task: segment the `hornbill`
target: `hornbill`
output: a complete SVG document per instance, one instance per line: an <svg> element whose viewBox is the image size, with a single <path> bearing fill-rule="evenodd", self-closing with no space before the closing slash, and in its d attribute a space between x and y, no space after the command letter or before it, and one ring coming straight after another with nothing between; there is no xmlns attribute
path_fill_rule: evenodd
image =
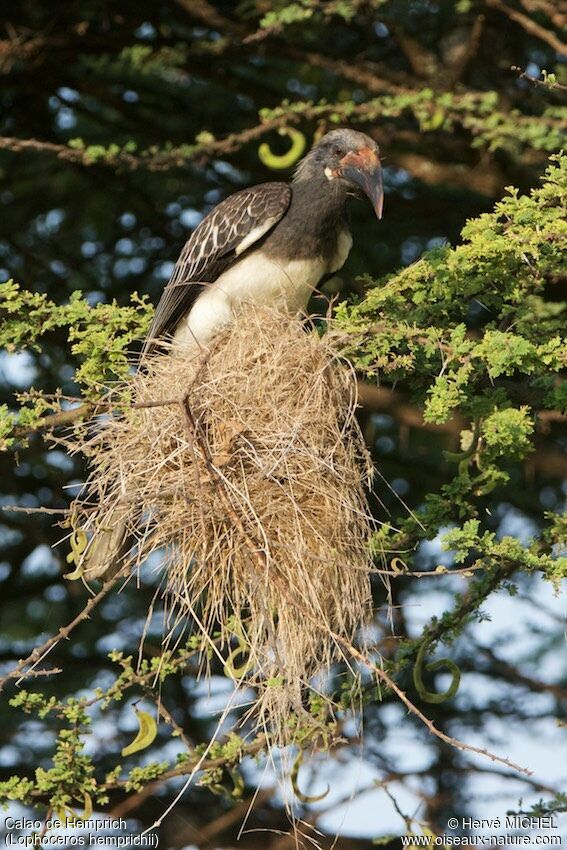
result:
<svg viewBox="0 0 567 850"><path fill-rule="evenodd" d="M344 265L352 245L352 238L346 222L346 196L365 194L370 200L378 217L382 217L383 195L381 167L376 143L364 133L348 129L336 129L323 136L299 163L291 183L269 182L236 192L215 207L200 223L186 243L158 304L141 356L155 351L166 337L176 343L205 347L219 328L231 321L234 311L242 302L281 305L290 312L302 312L315 288ZM103 577L116 571L127 544L124 524L117 515L107 517L106 528L95 534L86 551L83 565L88 577Z"/></svg>
<svg viewBox="0 0 567 850"><path fill-rule="evenodd" d="M143 353L153 350L159 339L167 335L180 342L194 341L205 346L218 328L231 320L234 308L245 301L267 304L282 303L291 313L305 309L310 296L323 279L339 270L347 259L352 243L345 216L346 196L363 192L369 197L379 219L382 215L383 193L380 162L376 143L364 133L348 129L339 129L327 133L300 162L291 183L269 182L236 192L218 205L201 222L187 241L157 307Z"/></svg>

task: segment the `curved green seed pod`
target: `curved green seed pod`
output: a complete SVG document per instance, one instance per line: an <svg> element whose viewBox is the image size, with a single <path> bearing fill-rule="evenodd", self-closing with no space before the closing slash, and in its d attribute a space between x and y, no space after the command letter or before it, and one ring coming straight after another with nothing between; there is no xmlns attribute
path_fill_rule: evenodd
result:
<svg viewBox="0 0 567 850"><path fill-rule="evenodd" d="M85 821L89 820L92 816L93 812L93 802L90 794L86 792L84 794L84 805L83 812L78 817L81 821Z"/></svg>
<svg viewBox="0 0 567 850"><path fill-rule="evenodd" d="M430 642L426 640L420 645L413 671L413 677L414 685L421 698L428 703L439 704L454 697L458 690L461 676L461 672L458 666L450 659L443 658L425 665L426 670L432 672L445 668L451 673L452 679L449 687L445 692L439 693L428 691L423 682L423 670L426 650L428 649Z"/></svg>
<svg viewBox="0 0 567 850"><path fill-rule="evenodd" d="M157 734L157 725L154 717L146 712L135 709L139 728L136 736L132 742L126 747L122 749L121 754L124 757L144 749L151 745L155 739Z"/></svg>
<svg viewBox="0 0 567 850"><path fill-rule="evenodd" d="M268 167L274 169L287 169L296 163L302 155L306 146L306 138L302 132L294 128L281 128L277 131L281 136L286 135L290 138L292 143L290 149L284 155L278 155L273 153L268 143L264 142L258 147L258 155L261 162Z"/></svg>
<svg viewBox="0 0 567 850"><path fill-rule="evenodd" d="M68 563L78 563L80 557L86 548L88 541L86 532L81 528L77 529L74 529L70 537L71 552L67 555L66 559Z"/></svg>
<svg viewBox="0 0 567 850"><path fill-rule="evenodd" d="M228 771L231 778L234 786L230 796L237 799L242 797L244 793L245 787L244 780L241 774L236 768L233 768Z"/></svg>
<svg viewBox="0 0 567 850"><path fill-rule="evenodd" d="M234 679L240 679L246 674L250 667L250 659L237 668L234 663L234 659L239 655L245 656L249 650L248 646L239 644L228 656L224 664L224 670L226 677Z"/></svg>
<svg viewBox="0 0 567 850"><path fill-rule="evenodd" d="M63 574L63 578L70 581L75 581L83 577L83 566L77 566L76 569L71 572Z"/></svg>
<svg viewBox="0 0 567 850"><path fill-rule="evenodd" d="M71 572L64 574L65 579L72 581L82 578L83 574L83 569L81 563L82 556L87 546L88 540L87 535L82 528L74 529L70 537L71 552L65 557L68 564L75 563L76 569Z"/></svg>
<svg viewBox="0 0 567 850"><path fill-rule="evenodd" d="M246 656L250 651L250 644L246 636L241 622L231 617L227 626L237 639L238 645L235 649L230 652L224 664L224 672L227 677L233 679L240 679L247 673L250 668L251 664L250 658L243 664L238 667L235 666L234 660L238 655Z"/></svg>
<svg viewBox="0 0 567 850"><path fill-rule="evenodd" d="M300 750L294 762L290 776L291 785L295 795L302 803L314 803L322 800L330 793L330 787L328 784L326 791L318 795L306 795L301 792L297 784L299 769L303 761L303 751Z"/></svg>

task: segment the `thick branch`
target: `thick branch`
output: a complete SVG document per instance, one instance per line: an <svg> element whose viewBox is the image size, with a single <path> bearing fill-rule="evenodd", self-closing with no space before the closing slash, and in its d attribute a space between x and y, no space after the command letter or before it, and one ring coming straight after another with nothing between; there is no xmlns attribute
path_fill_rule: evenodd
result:
<svg viewBox="0 0 567 850"><path fill-rule="evenodd" d="M538 39L545 42L561 55L567 54L567 44L565 44L552 32L548 30L526 15L508 6L500 0L486 0L487 5L504 13L507 17L520 25L528 33Z"/></svg>
<svg viewBox="0 0 567 850"><path fill-rule="evenodd" d="M228 33L235 36L245 37L248 31L244 26L223 16L213 5L205 0L175 0L178 6L182 8L190 17L198 20L206 26L223 34Z"/></svg>
<svg viewBox="0 0 567 850"><path fill-rule="evenodd" d="M541 12L548 16L554 25L560 30L567 25L567 14L564 13L567 9L564 3L556 5L555 0L520 0L521 5L530 13L536 13Z"/></svg>
<svg viewBox="0 0 567 850"><path fill-rule="evenodd" d="M471 426L457 411L449 421L442 423L424 422L422 409L408 400L400 391L359 382L358 387L358 398L363 409L384 413L393 417L396 422L405 427L451 436L457 439L463 429ZM540 445L536 444L536 450L524 459L525 469L530 473L537 472L543 476L560 479L567 477L567 459L564 452L546 444ZM565 422L566 416L556 411L544 411L536 412L536 428L543 433L549 430L549 422Z"/></svg>
<svg viewBox="0 0 567 850"><path fill-rule="evenodd" d="M450 71L445 80L445 87L450 90L462 77L478 51L485 22L485 16L482 14L478 14L471 29L466 46L462 53L452 65Z"/></svg>
<svg viewBox="0 0 567 850"><path fill-rule="evenodd" d="M35 432L41 432L67 426L84 418L92 414L96 410L96 405L90 402L86 402L76 407L45 416L35 425L23 426L16 426L10 436L18 438L26 437Z"/></svg>
<svg viewBox="0 0 567 850"><path fill-rule="evenodd" d="M521 685L534 692L539 693L549 693L561 702L565 702L567 697L567 693L566 689L558 685L533 678L524 674L515 666L498 657L489 647L478 646L477 652L486 657L490 663L490 668L495 670L510 682Z"/></svg>

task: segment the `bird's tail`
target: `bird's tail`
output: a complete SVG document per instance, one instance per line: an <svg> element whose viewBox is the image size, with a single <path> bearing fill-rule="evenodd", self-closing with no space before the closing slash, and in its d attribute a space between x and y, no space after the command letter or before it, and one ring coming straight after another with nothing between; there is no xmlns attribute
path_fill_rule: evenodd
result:
<svg viewBox="0 0 567 850"><path fill-rule="evenodd" d="M125 557L131 547L131 538L128 532L126 521L123 511L114 508L106 515L104 526L96 530L87 547L82 562L83 574L86 580L99 579L104 581L114 577L123 565Z"/></svg>

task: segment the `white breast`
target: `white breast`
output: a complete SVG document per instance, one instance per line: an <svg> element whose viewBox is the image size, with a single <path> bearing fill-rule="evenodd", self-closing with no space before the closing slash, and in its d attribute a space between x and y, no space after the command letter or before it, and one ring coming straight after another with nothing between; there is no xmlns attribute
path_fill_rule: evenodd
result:
<svg viewBox="0 0 567 850"><path fill-rule="evenodd" d="M353 244L353 239L351 233L346 228L339 232L336 251L333 259L329 266L328 270L331 274L342 268L347 259Z"/></svg>
<svg viewBox="0 0 567 850"><path fill-rule="evenodd" d="M182 319L175 332L174 339L184 344L192 340L205 346L217 329L231 320L235 307L244 302L271 305L281 304L289 311L295 313L304 309L314 289L328 269L322 257L281 261L269 257L261 251L255 251L234 264L212 284L207 286L198 298L187 316Z"/></svg>

